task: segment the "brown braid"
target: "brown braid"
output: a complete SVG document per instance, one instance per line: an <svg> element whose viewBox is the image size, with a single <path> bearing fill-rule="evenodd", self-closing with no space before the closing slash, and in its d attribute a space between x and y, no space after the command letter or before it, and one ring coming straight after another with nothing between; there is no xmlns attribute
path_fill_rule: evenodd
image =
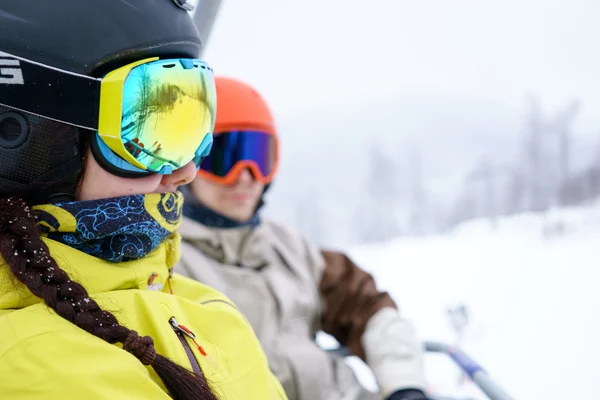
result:
<svg viewBox="0 0 600 400"><path fill-rule="evenodd" d="M151 365L162 380L173 398L179 400L217 400L203 376L199 376L166 358L157 354L151 336L140 337L137 333L119 324L115 316L109 312L102 309L89 295L82 285L69 279L67 273L60 268L42 239L34 217L28 204L19 197L0 198L0 254L16 278L25 285L36 296L40 298L59 315L88 332L112 344L119 342L123 344L124 349L135 356L146 365Z"/></svg>

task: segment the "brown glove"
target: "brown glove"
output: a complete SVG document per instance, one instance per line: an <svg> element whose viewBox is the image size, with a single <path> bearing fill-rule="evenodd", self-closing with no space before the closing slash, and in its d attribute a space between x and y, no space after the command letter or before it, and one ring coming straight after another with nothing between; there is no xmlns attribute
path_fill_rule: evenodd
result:
<svg viewBox="0 0 600 400"><path fill-rule="evenodd" d="M322 250L321 254L325 257L326 267L320 285L320 291L325 303L322 318L323 330L334 337L341 345L345 346L355 355L366 361L365 353L361 342L361 338L371 317L381 309L385 307L397 307L387 292L378 292L373 276L359 268L356 264L343 253Z"/></svg>

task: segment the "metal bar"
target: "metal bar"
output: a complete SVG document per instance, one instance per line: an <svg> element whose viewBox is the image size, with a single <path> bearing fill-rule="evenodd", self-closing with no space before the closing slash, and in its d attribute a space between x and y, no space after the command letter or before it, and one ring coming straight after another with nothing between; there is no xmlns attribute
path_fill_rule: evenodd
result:
<svg viewBox="0 0 600 400"><path fill-rule="evenodd" d="M444 353L449 356L491 400L514 400L514 398L506 393L499 385L495 383L483 369L465 353L459 349L441 342L433 342L427 341L425 344L425 351L430 352Z"/></svg>
<svg viewBox="0 0 600 400"><path fill-rule="evenodd" d="M216 19L222 4L222 0L197 0L197 4L191 13L195 24L199 32L203 45L203 52L206 47Z"/></svg>

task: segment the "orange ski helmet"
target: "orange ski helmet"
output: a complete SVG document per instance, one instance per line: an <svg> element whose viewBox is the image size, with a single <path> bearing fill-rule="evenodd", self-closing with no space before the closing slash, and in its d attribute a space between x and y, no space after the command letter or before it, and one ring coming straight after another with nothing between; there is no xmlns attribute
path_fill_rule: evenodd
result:
<svg viewBox="0 0 600 400"><path fill-rule="evenodd" d="M223 77L215 77L216 90L217 94L217 113L214 134L235 130L256 130L271 134L276 135L275 123L270 110L266 102L260 94L252 87L247 84L235 79Z"/></svg>
<svg viewBox="0 0 600 400"><path fill-rule="evenodd" d="M211 152L202 163L198 173L205 178L214 182L224 184L231 184L235 182L240 172L247 168L251 171L255 179L261 183L268 184L272 181L277 171L279 162L279 147L277 133L273 116L265 100L253 87L236 79L221 77L215 77L217 100L217 107L213 146Z"/></svg>

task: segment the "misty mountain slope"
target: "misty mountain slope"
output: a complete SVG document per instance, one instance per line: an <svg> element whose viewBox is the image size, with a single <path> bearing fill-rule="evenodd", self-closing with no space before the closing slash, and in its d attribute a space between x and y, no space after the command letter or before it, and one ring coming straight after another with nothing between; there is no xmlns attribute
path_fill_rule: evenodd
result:
<svg viewBox="0 0 600 400"><path fill-rule="evenodd" d="M398 221L397 234L408 233L411 222L417 212L426 213L421 224L427 232L436 231L449 222L459 199L466 194L467 177L477 169L484 158L494 166L510 169L525 160L524 136L528 129L529 111L515 110L482 98L426 93L408 93L404 95L383 92L371 99L359 93L325 107L320 105L278 118L282 147L280 172L268 196L267 214L286 223L293 224L320 244L335 245L365 241L377 227L361 227L379 219ZM594 154L598 155L597 137L586 131L582 135L575 131L571 147L573 170L586 165ZM416 204L421 204L426 211L415 210ZM553 145L556 139L549 137L548 141Z"/></svg>
<svg viewBox="0 0 600 400"><path fill-rule="evenodd" d="M464 175L473 167L482 155L491 154L501 163L516 157L518 140L523 122L523 116L517 111L481 99L420 96L383 98L368 102L364 98L348 99L344 104L333 104L326 109L322 107L286 117L278 121L281 137L282 154L280 173L268 197L268 214L293 225L305 219L297 214L310 214L312 206L316 219L323 219L323 235L340 242L354 240L346 223L351 222L358 210L367 215L370 211L369 200L363 197L368 180L383 179L382 185L395 185L401 193L397 206L405 210L390 210L390 213L405 212L410 194L411 166L415 154L420 155L422 172L427 190L442 202L451 199L461 186ZM384 171L372 171L374 148L390 161ZM318 201L318 205L307 204Z"/></svg>

